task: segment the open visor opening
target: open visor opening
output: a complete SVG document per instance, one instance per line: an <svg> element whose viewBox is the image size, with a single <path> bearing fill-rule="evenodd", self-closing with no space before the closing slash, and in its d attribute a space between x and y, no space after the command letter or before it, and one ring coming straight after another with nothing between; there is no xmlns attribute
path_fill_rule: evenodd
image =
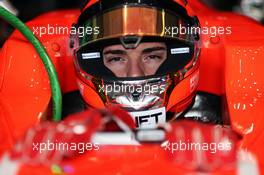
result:
<svg viewBox="0 0 264 175"><path fill-rule="evenodd" d="M193 60L196 50L194 44L188 43L174 39L155 37L143 37L140 43L164 43L166 50L163 51L166 52L166 56L163 61L152 75L155 76L161 76L176 72L182 69L189 63ZM104 48L114 45L122 45L119 39L109 39L105 40L99 41L91 45L87 45L81 48L76 52L77 62L77 67L82 71L93 77L108 79L115 79L120 78L115 74L113 70L107 67L105 59L107 59L104 53ZM134 65L129 63L129 66L136 66ZM129 69L132 67L127 67L125 68ZM128 76L125 78L133 78ZM132 57L128 59L133 59Z"/></svg>

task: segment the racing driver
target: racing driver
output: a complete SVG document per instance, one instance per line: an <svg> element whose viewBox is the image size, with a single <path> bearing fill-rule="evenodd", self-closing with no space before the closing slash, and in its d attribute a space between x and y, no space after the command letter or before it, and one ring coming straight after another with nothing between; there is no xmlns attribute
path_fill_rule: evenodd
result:
<svg viewBox="0 0 264 175"><path fill-rule="evenodd" d="M84 3L81 14L74 27L85 27L90 26L99 28L99 35L71 36L71 46L74 50L75 60L74 58L78 80L79 89L86 105L90 107L99 108L112 104L116 104L121 106L128 111L133 118L138 128L155 128L156 126L175 119L188 116L204 121L217 123L221 122L213 110L208 111L206 116L196 111L208 98L202 102L199 100L199 104L194 103L199 77L199 61L200 49L199 42L200 38L199 34L191 30L185 34L168 30L172 28L177 29L185 27L186 29L199 28L199 22L198 18L185 8L185 4L172 1L142 0L125 0L115 1L103 0L101 1ZM195 114L188 115L187 111L193 104L196 107ZM195 99L203 99L205 98L198 98L206 94L200 94Z"/></svg>

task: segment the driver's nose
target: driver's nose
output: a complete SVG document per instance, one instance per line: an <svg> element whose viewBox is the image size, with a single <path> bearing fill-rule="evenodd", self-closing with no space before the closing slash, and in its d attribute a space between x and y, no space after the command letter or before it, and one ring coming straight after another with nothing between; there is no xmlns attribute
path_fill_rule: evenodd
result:
<svg viewBox="0 0 264 175"><path fill-rule="evenodd" d="M145 71L141 68L143 67L141 61L140 63L140 59L131 58L129 62L129 66L127 72L127 76L130 77L141 77L145 75L144 72Z"/></svg>

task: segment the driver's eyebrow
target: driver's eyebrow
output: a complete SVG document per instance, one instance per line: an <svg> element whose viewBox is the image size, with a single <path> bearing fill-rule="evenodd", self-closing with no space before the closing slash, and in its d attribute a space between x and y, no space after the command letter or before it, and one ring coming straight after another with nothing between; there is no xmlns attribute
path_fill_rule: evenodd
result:
<svg viewBox="0 0 264 175"><path fill-rule="evenodd" d="M144 54L149 53L150 53L154 51L165 50L167 49L164 47L153 47L151 48L147 48L142 51L142 53L146 53Z"/></svg>
<svg viewBox="0 0 264 175"><path fill-rule="evenodd" d="M122 50L108 50L103 53L104 55L111 54L124 55L126 54L126 51Z"/></svg>

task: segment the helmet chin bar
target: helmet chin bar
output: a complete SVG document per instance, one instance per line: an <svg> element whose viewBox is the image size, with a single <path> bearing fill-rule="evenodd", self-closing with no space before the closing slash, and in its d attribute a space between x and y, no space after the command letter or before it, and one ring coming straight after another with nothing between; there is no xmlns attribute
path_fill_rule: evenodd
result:
<svg viewBox="0 0 264 175"><path fill-rule="evenodd" d="M162 76L164 77L146 79L144 80L117 81L105 81L103 87L104 93L107 99L107 103L116 104L120 105L130 112L146 110L156 109L164 106L166 102L165 100L166 98L167 90L172 83L173 83L169 76Z"/></svg>
<svg viewBox="0 0 264 175"><path fill-rule="evenodd" d="M135 122L138 129L147 129L156 128L161 125L165 124L167 121L166 110L167 100L174 86L179 82L181 77L180 73L172 75L164 75L166 76L148 78L141 80L104 80L102 83L102 87L98 87L101 97L106 99L106 104L116 104L121 106L128 111Z"/></svg>

